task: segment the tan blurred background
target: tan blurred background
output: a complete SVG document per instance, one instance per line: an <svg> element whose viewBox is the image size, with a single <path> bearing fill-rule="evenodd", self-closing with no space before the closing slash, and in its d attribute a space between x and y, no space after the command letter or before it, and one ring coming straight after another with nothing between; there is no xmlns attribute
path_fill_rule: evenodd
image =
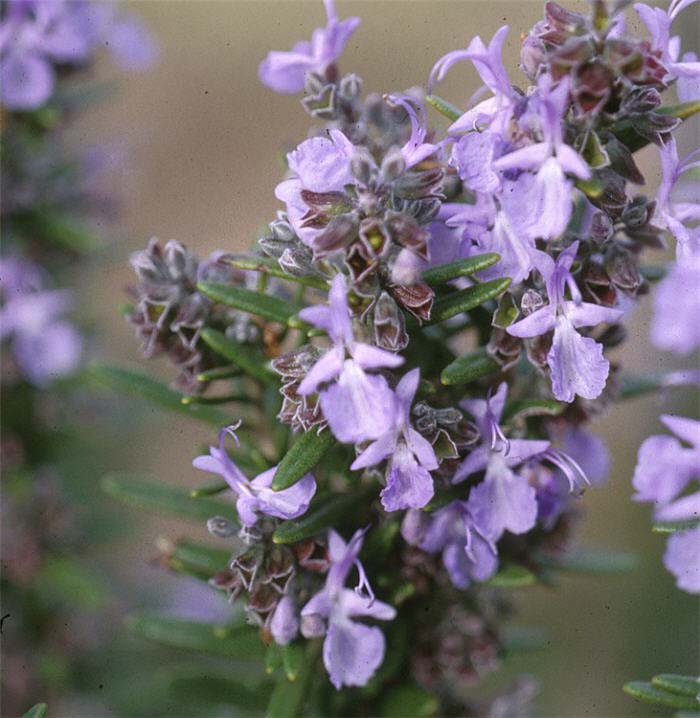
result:
<svg viewBox="0 0 700 718"><path fill-rule="evenodd" d="M151 72L124 77L105 60L97 69L98 78L118 81L117 95L83 119L73 138L78 143L120 140L126 150L119 183L124 202L119 239L80 281L86 315L101 327L94 351L111 360L140 361L131 328L119 317L117 306L131 277L127 256L153 236L179 239L202 256L215 249L240 250L250 246L279 207L272 192L282 173L281 153L306 137L309 119L294 97L276 95L257 82L257 65L269 49L287 49L325 21L321 2L163 1L130 3L156 35L161 46L161 61ZM521 591L519 623L546 626L551 642L548 651L519 660L516 669L534 674L541 682L540 715L613 717L652 714L620 692L624 681L658 672L698 671L698 604L678 591L661 566L664 538L651 535L649 510L629 501L631 475L637 448L644 436L660 430L657 414L673 409L697 416L698 394L680 391L668 397L637 400L617 407L595 427L609 442L614 458L610 484L587 493L581 503L587 514L581 542L635 551L643 557L638 571L621 577L564 579L559 588ZM502 23L511 24L504 60L515 82L524 82L516 68L520 33L541 17L541 2L432 1L348 2L337 2L340 16L359 15L363 21L341 60L341 70L357 72L365 81L365 91L394 91L425 82L433 62L447 50L464 47L475 33L487 40ZM165 480L192 486L199 479L190 464L199 446L213 438L210 429L153 413L131 449L131 467L150 471ZM648 346L648 298L633 318L628 346L617 356L631 372L652 372L674 364ZM150 518L119 554L123 573L140 571L153 553L153 541L166 530L176 535L179 527ZM479 86L476 73L465 65L455 68L439 92L459 105ZM697 33L697 7L683 16L687 47ZM644 153L643 167L652 184L659 180L654 150ZM685 146L697 145L697 125L686 129ZM169 378L165 368L152 363L148 370ZM164 577L154 569L150 578L156 585Z"/></svg>

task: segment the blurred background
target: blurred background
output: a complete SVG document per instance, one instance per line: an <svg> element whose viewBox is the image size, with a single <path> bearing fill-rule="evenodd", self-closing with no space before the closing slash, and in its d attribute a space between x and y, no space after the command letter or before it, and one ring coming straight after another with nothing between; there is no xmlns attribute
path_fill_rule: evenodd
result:
<svg viewBox="0 0 700 718"><path fill-rule="evenodd" d="M104 359L142 363L133 331L117 311L132 276L128 263L129 253L144 247L149 237L179 240L203 256L215 249L234 251L250 247L279 208L273 190L283 171L283 153L305 138L310 120L294 98L276 95L257 82L257 65L269 49L286 49L324 22L322 2L198 1L130 2L162 46L159 64L149 72L126 77L106 61L98 64L94 80L117 83L115 95L80 119L70 138L77 146L115 140L121 157L113 168L123 203L116 241L76 277L83 317L94 329L92 353ZM664 411L698 416L698 394L674 389L667 396L633 400L617 406L592 428L607 439L613 458L610 482L583 497L580 543L636 552L640 558L638 570L621 576L564 579L556 589L532 588L517 592L518 622L547 628L548 650L523 656L510 670L533 675L541 684L537 713L544 716L640 716L655 713L621 693L624 681L663 672L698 672L699 618L697 600L678 591L660 563L665 540L651 533L649 508L631 502L631 477L639 444L649 434L662 432L657 416ZM448 50L464 47L476 33L486 40L504 23L511 26L503 60L515 83L521 82L516 67L521 33L541 17L542 3L528 0L438 2L434 0L345 2L337 1L339 16L358 15L363 18L341 61L341 69L361 75L366 91L388 92L424 84L434 61ZM121 450L100 454L95 471L136 469L185 486L195 486L196 474L190 461L213 436L209 428L125 402L114 410L124 432L112 437ZM182 527L171 520L140 516L114 503L113 512L136 523L126 539L93 557L127 611L147 600L177 607L188 589L151 564L158 539L186 534L205 539L206 527ZM654 351L648 343L649 297L634 312L627 344L615 357L631 373L650 373L681 364ZM460 106L478 86L477 74L465 64L454 69L438 92ZM108 715L97 704L87 708L69 700L51 711L52 718ZM104 669L103 684L121 669L138 645L126 643ZM686 47L697 41L698 6L682 16ZM640 163L651 184L659 180L658 160L654 148L644 151ZM681 156L698 143L698 122L685 128ZM164 378L171 376L164 366L152 361L145 369Z"/></svg>

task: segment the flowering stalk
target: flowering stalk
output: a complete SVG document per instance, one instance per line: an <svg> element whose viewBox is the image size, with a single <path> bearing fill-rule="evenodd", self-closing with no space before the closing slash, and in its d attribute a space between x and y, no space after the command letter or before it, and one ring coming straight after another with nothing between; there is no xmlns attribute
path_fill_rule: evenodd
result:
<svg viewBox="0 0 700 718"><path fill-rule="evenodd" d="M678 58L678 41L668 38L668 25L688 2L675 3L669 14L635 6L653 36L642 41L627 34L620 4L594 3L586 16L547 1L544 18L524 37L521 58L526 80L519 88L500 60L507 26L486 43L480 38L438 60L427 83L430 93L457 62L470 62L485 85L463 110L423 91L362 97L360 78L341 74L336 62L359 20L340 20L331 1L326 1L327 25L288 52L272 51L260 66L260 79L278 93L304 93L302 106L320 124L287 157L288 173L274 190L283 207L251 258L221 253L201 264L181 245L153 243L134 257L137 305L130 317L150 354L156 346L187 374L187 403L230 402L228 420L242 440L232 457L222 441L194 461L194 467L223 477L226 482L194 493L235 492L236 512L209 520L210 532L231 544L232 558L209 582L243 604L250 623L257 626L276 680L267 715L301 714L305 705L322 714L382 714L387 701L419 696L429 714L487 712L488 701L466 702L463 690L497 667L508 651L501 634L507 606L496 587L547 580L570 557L573 528L585 490L606 480L608 449L586 426L626 389L607 352L625 339L624 316L650 286L641 252L662 247L667 233L677 236L683 258L692 257L698 206L670 201L670 186L695 160L678 163L672 133L700 104L662 105L661 92L699 77L698 62ZM630 185L644 183L633 152L652 142L664 157L664 181L657 199L628 194ZM330 684L289 686L291 657L303 650L312 662L320 650ZM452 120L445 133L428 127L427 101ZM664 517L686 515L692 501L682 498L660 509ZM674 567L688 559L685 543L674 550ZM665 499L674 500L682 490L681 479ZM684 440L693 432L673 425Z"/></svg>

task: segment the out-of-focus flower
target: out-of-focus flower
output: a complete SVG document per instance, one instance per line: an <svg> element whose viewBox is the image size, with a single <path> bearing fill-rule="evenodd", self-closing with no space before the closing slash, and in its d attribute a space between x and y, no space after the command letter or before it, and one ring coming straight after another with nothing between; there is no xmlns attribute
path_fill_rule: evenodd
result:
<svg viewBox="0 0 700 718"><path fill-rule="evenodd" d="M605 386L609 370L609 363L603 356L603 347L591 338L581 336L575 329L579 327L594 326L603 322L614 323L622 317L623 311L583 301L570 271L579 243L575 242L555 260L544 252L536 251L534 260L546 284L549 303L507 328L508 333L515 337L528 338L535 337L554 330L552 346L547 356L547 363L551 371L552 389L556 398L562 401L572 402L576 394L588 399L594 399L599 396ZM565 289L568 285L572 300L565 300Z"/></svg>
<svg viewBox="0 0 700 718"><path fill-rule="evenodd" d="M0 70L2 103L9 110L28 111L37 109L46 103L53 93L56 78L55 65L79 66L88 62L98 47L105 45L110 48L119 64L128 69L136 69L149 65L157 56L157 49L153 39L136 18L118 11L113 3L69 0L8 0L0 26Z"/></svg>
<svg viewBox="0 0 700 718"><path fill-rule="evenodd" d="M225 437L230 434L239 442L234 432L235 427L226 427L219 432L219 446L210 446L209 454L200 456L193 460L193 466L198 469L222 476L230 487L238 496L236 506L240 519L245 526L253 526L258 520L258 512L282 519L291 519L302 515L307 509L316 491L316 482L311 474L307 474L292 486L280 491L273 491L271 486L277 467L266 470L253 480L249 480L230 458L225 448Z"/></svg>
<svg viewBox="0 0 700 718"><path fill-rule="evenodd" d="M260 80L273 90L280 93L291 94L301 92L304 88L306 75L309 71L325 75L334 62L340 57L347 42L360 23L360 18L352 17L339 21L333 0L324 0L327 17L326 28L318 28L314 30L311 41L302 41L295 44L291 51L271 51L260 64L258 72Z"/></svg>
<svg viewBox="0 0 700 718"><path fill-rule="evenodd" d="M377 438L385 432L392 419L394 410L394 397L383 376L367 374L365 370L397 367L403 363L402 357L377 347L354 341L350 311L347 302L345 278L338 273L333 280L329 295L329 306L316 306L306 308L299 313L302 319L327 332L334 345L314 365L298 387L298 395L307 396L320 390L320 406L331 430L340 441L351 443Z"/></svg>
<svg viewBox="0 0 700 718"><path fill-rule="evenodd" d="M3 303L0 313L0 338L10 340L13 354L20 370L28 381L38 386L44 386L54 379L72 373L79 364L82 347L81 337L73 325L61 317L73 306L73 298L68 290L43 290L45 279L40 268L32 263L21 259L8 257L0 260L0 285L2 289Z"/></svg>
<svg viewBox="0 0 700 718"><path fill-rule="evenodd" d="M360 454L351 466L352 471L375 465L388 458L387 485L381 494L382 504L387 512L408 508L421 508L429 502L434 493L432 477L429 472L437 468L438 464L432 445L410 425L410 411L418 385L420 374L418 368L406 373L395 389L394 414L391 422L383 433Z"/></svg>
<svg viewBox="0 0 700 718"><path fill-rule="evenodd" d="M358 556L362 546L365 531L358 529L347 544L335 531L329 530L328 550L331 563L324 588L313 596L301 611L302 621L302 633L309 638L325 634L323 653L324 664L334 686L339 690L344 686L364 686L384 660L385 640L380 628L367 626L351 619L358 617L367 617L382 620L392 620L397 613L393 607L375 599ZM360 580L355 590L345 588L345 583L353 565L357 568Z"/></svg>

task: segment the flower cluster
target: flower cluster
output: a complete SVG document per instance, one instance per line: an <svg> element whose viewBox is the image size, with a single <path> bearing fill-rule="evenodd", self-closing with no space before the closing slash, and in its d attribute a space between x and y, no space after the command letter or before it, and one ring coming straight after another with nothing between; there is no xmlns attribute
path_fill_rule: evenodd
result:
<svg viewBox="0 0 700 718"><path fill-rule="evenodd" d="M135 16L122 12L112 2L91 2L87 0L8 0L3 9L3 15L0 21L0 73L2 89L0 97L3 106L12 111L33 111L49 102L55 90L57 74L65 68L81 67L87 65L101 46L108 46L118 63L125 69L137 69L152 64L157 52L154 41Z"/></svg>
<svg viewBox="0 0 700 718"><path fill-rule="evenodd" d="M141 281L134 320L147 341L171 350L182 325L213 354L233 362L259 386L261 416L249 415L241 429L268 433L271 447L257 451L241 433L240 460L258 472L252 481L230 458L223 444L230 427L195 467L221 476L236 495L241 545L226 571L211 580L234 597L247 593L246 608L266 640L281 645L323 637L323 660L333 686L371 686L389 644L429 606L479 629L457 638L460 656L450 658L449 630L438 620L422 632L413 659L392 658L390 671L410 664L414 679L450 704L460 687L436 679L438 664L465 682L497 665L499 610L486 610L484 597L508 570L542 578L568 548L579 499L588 486L604 482L609 461L605 444L586 427L621 391L606 353L625 338L623 319L635 300L651 288L639 258L645 248L663 248L665 233L677 237L679 262L659 288L655 338L688 351L697 345L693 272L697 273L697 204L670 200L672 186L696 161L678 162L672 133L690 110L661 108L661 93L675 83L689 93L700 75L697 61L679 57L678 40L669 37L669 25L689 2L673 2L669 11L634 6L651 32L651 41L627 36L622 10L597 1L587 17L547 1L544 18L525 37L521 53L526 85L518 87L500 59L508 28L501 27L488 43L479 37L436 62L427 89L363 98L359 77L340 74L336 61L359 20L340 20L331 1L326 0L327 25L288 52L272 51L259 67L260 80L279 93L304 93L302 107L321 124L287 156L288 173L274 193L285 206L249 261L223 259L247 275L203 279L191 254L171 242L163 253L154 243L133 261ZM642 499L660 501L659 518L682 517L697 509L695 498L678 498L696 469L680 471L671 491L645 464L634 480ZM484 84L462 111L431 93L457 62L470 62ZM644 180L632 154L650 142L659 146L665 171L657 198L628 193ZM668 562L691 584L697 577L687 565L693 535L679 534ZM670 428L696 448L663 451L674 466L697 460L697 431L676 422ZM239 311L254 315L260 331L243 339L230 330ZM427 103L451 120L445 132L428 128ZM219 537L233 538L235 525L217 518L209 527ZM677 309L678 286L689 296L682 320L663 318ZM354 569L359 579L354 592L345 586ZM374 573L381 598L376 598L368 577ZM284 289L286 281L299 289L293 297ZM383 629L361 621L389 621Z"/></svg>

